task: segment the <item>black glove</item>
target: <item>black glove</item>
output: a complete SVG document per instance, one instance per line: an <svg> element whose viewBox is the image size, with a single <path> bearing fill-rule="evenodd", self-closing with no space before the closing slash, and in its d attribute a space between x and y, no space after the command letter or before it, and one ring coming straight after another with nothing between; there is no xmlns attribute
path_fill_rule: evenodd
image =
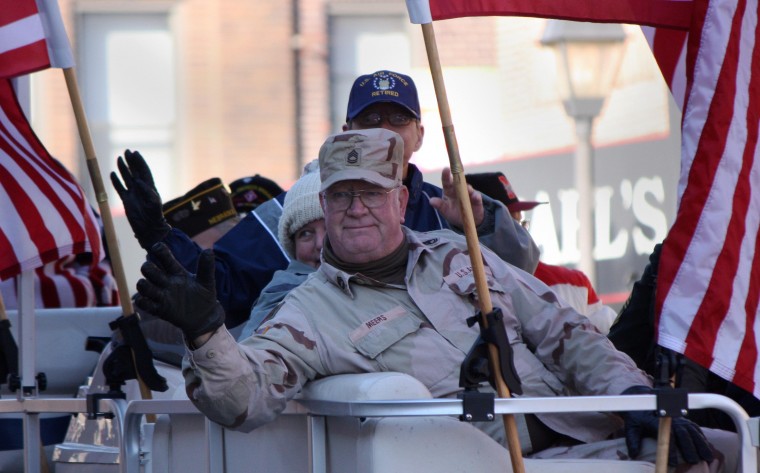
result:
<svg viewBox="0 0 760 473"><path fill-rule="evenodd" d="M108 324L112 330L118 330L122 337L122 343L114 343L114 349L104 362L103 371L106 378L106 382L112 390L116 390L129 379L137 379L137 373L147 387L154 391L165 392L168 388L166 379L159 374L155 367L152 354L140 326L140 318L134 314L128 317L121 316Z"/></svg>
<svg viewBox="0 0 760 473"><path fill-rule="evenodd" d="M170 232L171 228L163 215L161 198L155 186L150 169L140 153L126 150L124 154L126 164L120 156L116 162L124 185L114 171L110 174L111 180L114 187L123 203L128 221L140 245L147 250L160 241Z"/></svg>
<svg viewBox="0 0 760 473"><path fill-rule="evenodd" d="M139 280L137 284L138 293L135 299L135 306L176 326L183 331L187 341L191 341L203 334L214 331L224 323L225 316L224 311L216 298L214 257L212 250L204 250L200 255L197 267L197 275L191 274L178 263L164 243L159 243L150 248L156 260L156 264L150 261L143 264L141 271L145 278Z"/></svg>
<svg viewBox="0 0 760 473"><path fill-rule="evenodd" d="M668 464L675 467L678 463L677 453L679 453L688 464L695 464L701 461L711 462L714 458L712 451L703 433L698 425L682 417L673 417L672 422ZM643 437L658 438L659 419L653 411L633 411L622 413L625 423L625 433L627 449L630 457L635 459L640 454L642 439ZM655 394L654 389L647 386L634 386L625 390L622 394Z"/></svg>
<svg viewBox="0 0 760 473"><path fill-rule="evenodd" d="M102 369L107 383L112 390L118 390L121 385L124 385L126 380L132 379L136 379L136 375L131 348L126 345L120 344L115 346L103 363Z"/></svg>

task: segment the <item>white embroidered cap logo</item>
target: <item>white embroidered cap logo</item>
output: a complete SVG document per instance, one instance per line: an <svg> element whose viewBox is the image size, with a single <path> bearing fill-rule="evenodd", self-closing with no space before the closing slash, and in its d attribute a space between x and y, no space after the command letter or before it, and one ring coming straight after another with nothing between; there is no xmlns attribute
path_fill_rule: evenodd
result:
<svg viewBox="0 0 760 473"><path fill-rule="evenodd" d="M395 79L387 74L382 74L374 78L373 82L373 86L378 90L387 90L395 88Z"/></svg>

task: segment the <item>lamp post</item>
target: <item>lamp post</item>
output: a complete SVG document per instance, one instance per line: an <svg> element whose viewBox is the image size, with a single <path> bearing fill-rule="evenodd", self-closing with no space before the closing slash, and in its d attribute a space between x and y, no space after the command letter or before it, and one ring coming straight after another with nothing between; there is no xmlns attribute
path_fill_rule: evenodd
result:
<svg viewBox="0 0 760 473"><path fill-rule="evenodd" d="M578 244L580 252L580 262L578 268L588 276L592 284L596 283L593 249L593 232L594 226L592 218L593 200L593 149L591 141L594 120L600 112L605 99L611 90L622 58L625 36L622 26L618 24L585 23L549 19L540 43L553 49L557 60L559 73L558 84L566 113L574 119L577 141L575 157L575 183L578 194Z"/></svg>

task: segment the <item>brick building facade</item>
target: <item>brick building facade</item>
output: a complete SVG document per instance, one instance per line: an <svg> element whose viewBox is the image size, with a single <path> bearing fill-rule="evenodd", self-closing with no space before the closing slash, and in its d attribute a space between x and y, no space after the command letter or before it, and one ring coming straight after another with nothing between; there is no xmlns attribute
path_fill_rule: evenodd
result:
<svg viewBox="0 0 760 473"><path fill-rule="evenodd" d="M418 84L426 129L425 144L414 160L435 181L440 169L448 164L426 53L419 26L409 23L404 1L336 0L60 0L61 9L75 52L80 83L104 178L114 167L115 157L127 147L143 151L155 172L159 190L167 201L207 178L217 176L226 182L259 172L288 188L304 163L315 157L325 136L340 130L350 83L356 75L387 67L410 74ZM536 172L542 166L571 160L576 138L572 120L567 117L556 92L554 57L539 43L545 20L518 18L467 18L435 22L436 37L461 154L468 172L498 169L506 172L526 199L545 191L552 197L572 184L570 172L555 182ZM599 169L619 158L625 163L641 154L673 155L668 180L678 167L678 117L669 103L668 93L639 29L627 25L626 53L614 90L596 122L594 137ZM61 71L51 70L32 75L33 123L46 146L85 182L87 175ZM118 199L112 194L110 198L127 254L138 251L123 220ZM667 182L661 210L672 222L675 182ZM560 252L554 263L573 264L573 251ZM611 231L637 223L632 217L613 224ZM559 211L554 208L558 239L562 239ZM627 185L623 176L613 186L618 194ZM646 250L635 251L636 262L645 261ZM136 278L136 267L128 270L130 279ZM648 233L654 242L660 233Z"/></svg>

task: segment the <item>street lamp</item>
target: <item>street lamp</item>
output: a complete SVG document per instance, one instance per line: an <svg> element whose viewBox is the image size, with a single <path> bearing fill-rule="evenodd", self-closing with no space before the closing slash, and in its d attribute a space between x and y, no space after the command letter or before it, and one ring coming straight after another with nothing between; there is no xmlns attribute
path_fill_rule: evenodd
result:
<svg viewBox="0 0 760 473"><path fill-rule="evenodd" d="M553 49L557 60L559 75L558 86L566 113L574 119L577 139L575 162L575 182L578 194L578 241L580 253L579 269L595 284L595 265L593 255L593 223L592 219L593 193L593 150L591 142L593 120L600 112L605 99L611 91L623 54L625 34L621 25L617 24L585 23L560 20L548 20L540 43Z"/></svg>

